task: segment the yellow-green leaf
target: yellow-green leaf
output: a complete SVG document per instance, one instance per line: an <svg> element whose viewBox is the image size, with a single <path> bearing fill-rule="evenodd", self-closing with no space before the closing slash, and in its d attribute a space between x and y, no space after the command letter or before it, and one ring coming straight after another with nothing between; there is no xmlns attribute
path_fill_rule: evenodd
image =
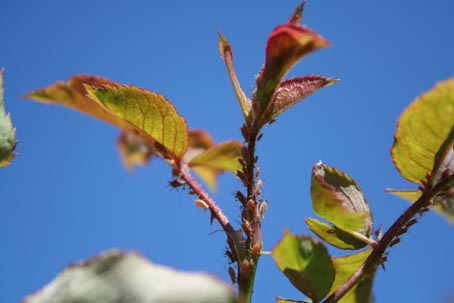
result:
<svg viewBox="0 0 454 303"><path fill-rule="evenodd" d="M352 255L341 257L335 257L331 259L336 272L336 275L329 294L330 295L344 283L365 261L372 251L372 249L367 249L363 251ZM362 278L338 303L367 303L372 302L372 287L374 275L372 274Z"/></svg>
<svg viewBox="0 0 454 303"><path fill-rule="evenodd" d="M326 296L329 291L334 280L335 273L331 258L323 244L308 236L297 236L287 232L278 244L273 250L273 256L279 269L283 272L292 284L314 302L318 302Z"/></svg>
<svg viewBox="0 0 454 303"><path fill-rule="evenodd" d="M336 227L319 221L319 220L311 218L306 218L305 221L308 226L308 228L324 241L338 248L343 249L353 250L361 248L367 245L365 242L359 240L348 233L343 231Z"/></svg>
<svg viewBox="0 0 454 303"><path fill-rule="evenodd" d="M236 174L241 168L239 161L241 157L241 152L242 146L241 142L234 140L224 142L213 146L207 149L190 160L188 164L214 191L216 188L216 178L219 173L226 171Z"/></svg>
<svg viewBox="0 0 454 303"><path fill-rule="evenodd" d="M439 83L429 91L421 95L417 98L411 104L402 114L399 119L394 139L394 144L391 150L392 158L395 165L403 177L412 182L418 184L423 184L427 183L427 179L435 165L435 159L437 154L454 126L454 79L450 79Z"/></svg>
<svg viewBox="0 0 454 303"><path fill-rule="evenodd" d="M16 129L13 127L10 115L6 113L3 97L3 68L0 71L0 168L9 165L11 160L15 157L14 150L17 144L15 137L15 133Z"/></svg>
<svg viewBox="0 0 454 303"><path fill-rule="evenodd" d="M453 193L448 190L448 191L444 193L442 192L440 196L434 198L434 202L430 207L437 212L445 217L450 223L454 223L454 202L452 196ZM413 203L420 198L422 194L421 190L401 190L387 189L386 191L408 201ZM451 193L451 195L448 194Z"/></svg>
<svg viewBox="0 0 454 303"><path fill-rule="evenodd" d="M126 129L145 133L158 143L163 146L166 151L172 154L177 158L182 158L187 149L188 143L188 131L184 118L177 113L173 105L163 96L159 94L132 86L120 85L116 86L106 86L99 88L86 86L90 97L108 111L117 120L125 121L124 125Z"/></svg>
<svg viewBox="0 0 454 303"><path fill-rule="evenodd" d="M28 93L26 97L42 102L52 104L61 104L80 111L130 132L134 132L151 145L158 143L156 148L171 157L181 158L187 149L187 128L184 119L178 115L172 104L161 95L135 87L125 86L101 77L84 75L77 75L68 79L66 83L61 81L39 90Z"/></svg>
<svg viewBox="0 0 454 303"><path fill-rule="evenodd" d="M327 220L343 231L350 232L358 232L367 237L371 234L373 227L373 221L369 206L361 190L354 180L344 173L336 169L326 166L320 162L315 164L312 171L311 186L311 195L313 208L317 215Z"/></svg>

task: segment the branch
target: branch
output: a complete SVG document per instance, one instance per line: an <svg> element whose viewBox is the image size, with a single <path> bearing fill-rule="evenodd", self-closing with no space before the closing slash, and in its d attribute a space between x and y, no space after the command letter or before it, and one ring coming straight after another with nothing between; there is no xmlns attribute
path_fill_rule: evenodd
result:
<svg viewBox="0 0 454 303"><path fill-rule="evenodd" d="M383 255L394 239L414 216L421 213L424 209L430 206L433 198L442 190L448 186L452 186L454 183L454 175L451 175L431 189L424 192L421 197L408 208L393 224L385 233L382 238L378 242L378 244L366 260L356 272L348 279L332 294L321 303L332 303L337 302L355 285L365 276L373 272L378 264L380 264L383 259Z"/></svg>
<svg viewBox="0 0 454 303"><path fill-rule="evenodd" d="M189 171L189 167L185 163L180 166L179 172L181 173L181 177L189 186L196 195L201 199L206 202L214 218L218 221L225 232L229 235L234 235L235 231L226 215L222 210L206 191L202 187L192 176Z"/></svg>

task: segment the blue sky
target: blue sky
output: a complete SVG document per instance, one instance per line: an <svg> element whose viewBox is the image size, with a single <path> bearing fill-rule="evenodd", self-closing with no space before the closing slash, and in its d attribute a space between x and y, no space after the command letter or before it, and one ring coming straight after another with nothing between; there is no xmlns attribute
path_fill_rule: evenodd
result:
<svg viewBox="0 0 454 303"><path fill-rule="evenodd" d="M80 73L100 75L122 83L134 84L164 94L187 120L189 127L207 129L218 142L240 137L241 114L217 47L217 30L221 30L233 47L237 74L248 95L255 86L254 77L263 63L266 38L275 26L286 21L299 1L101 1L97 0L61 1L0 0L0 67L5 67L5 96L7 111L11 112L19 140L18 155L12 165L0 171L0 259L0 302L15 302L46 284L66 265L114 247L139 251L155 262L181 269L208 271L227 281L227 259L223 256L225 237L217 224L209 226L209 215L195 206L192 198L169 187L170 171L164 162L156 159L131 175L122 166L116 148L117 130L111 126L65 108L39 104L20 98L24 93ZM287 228L297 234L309 233L304 222L304 217L314 217L309 196L310 170L318 160L345 171L359 183L371 206L376 226L388 227L409 204L383 192L383 188L415 188L398 175L389 154L398 115L419 94L431 88L436 82L454 76L454 41L453 36L454 4L453 0L351 1L308 0L302 21L332 42L332 46L310 55L292 69L289 76L316 74L340 78L340 82L313 95L279 117L276 123L266 128L259 147L259 163L264 183L262 193L269 201L269 210L263 223L265 249L271 250ZM374 289L376 302L454 302L454 266L450 264L454 250L454 227L434 213L429 213L391 250L385 271L379 270ZM264 256L260 262L253 302L273 302L276 295L297 299L304 299L277 269L271 256ZM220 177L220 190L214 197L234 222L238 223L238 205L231 196L241 185L233 176ZM334 255L344 254L332 249Z"/></svg>

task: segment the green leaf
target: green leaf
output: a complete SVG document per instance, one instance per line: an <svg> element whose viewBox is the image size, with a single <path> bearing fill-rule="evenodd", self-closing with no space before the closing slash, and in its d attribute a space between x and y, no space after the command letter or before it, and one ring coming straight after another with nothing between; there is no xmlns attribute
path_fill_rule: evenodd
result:
<svg viewBox="0 0 454 303"><path fill-rule="evenodd" d="M242 169L239 160L241 157L241 150L243 145L238 141L232 140L225 142L213 146L204 151L191 159L188 164L214 191L216 188L216 176L220 173L227 171L231 172L236 175L237 171Z"/></svg>
<svg viewBox="0 0 454 303"><path fill-rule="evenodd" d="M337 79L329 78L321 76L312 75L310 76L303 76L289 79L282 82L276 90L268 113L269 117L265 118L268 122L274 119L280 114L313 93L322 88L330 85L340 80Z"/></svg>
<svg viewBox="0 0 454 303"><path fill-rule="evenodd" d="M454 125L454 79L450 79L439 83L429 91L421 95L417 98L411 104L402 114L399 119L394 139L394 143L391 152L393 161L402 176L413 183L420 184L429 184L427 177L431 175L431 171L436 165L436 156L439 152L443 144L447 139Z"/></svg>
<svg viewBox="0 0 454 303"><path fill-rule="evenodd" d="M214 302L223 303L231 303L236 302L232 289L214 277L201 273L194 273L177 271L173 269L151 263L143 257L135 253L113 250L82 262L72 265L63 271L49 284L39 291L27 297L22 303L47 303L54 302L77 303L117 303L121 302L136 303L160 303L164 302L173 303L210 303Z"/></svg>
<svg viewBox="0 0 454 303"><path fill-rule="evenodd" d="M338 248L343 249L353 250L361 248L367 244L364 242L359 240L348 233L343 231L336 227L319 221L315 219L311 218L306 218L305 220L308 226L308 228L324 241Z"/></svg>
<svg viewBox="0 0 454 303"><path fill-rule="evenodd" d="M139 136L136 135L132 132L122 131L119 137L117 145L120 154L124 165L129 171L133 171L135 166L139 165L144 166L148 163L151 157L154 153L154 146L150 144Z"/></svg>
<svg viewBox="0 0 454 303"><path fill-rule="evenodd" d="M347 256L341 257L336 257L332 258L333 265L335 269L336 273L335 279L330 291L329 296L337 289L355 272L356 272L365 261L372 251L372 249L366 249L364 251ZM374 276L374 274L370 274L361 279L338 303L367 303L372 302L373 297L372 294L372 287Z"/></svg>
<svg viewBox="0 0 454 303"><path fill-rule="evenodd" d="M26 97L46 103L55 104L61 104L80 111L121 128L126 131L135 133L150 145L152 145L167 157L180 159L187 149L187 128L183 117L179 116L172 104L161 95L135 87L122 85L104 78L84 75L77 75L72 77L65 83L60 81L45 88L27 94Z"/></svg>
<svg viewBox="0 0 454 303"><path fill-rule="evenodd" d="M344 173L329 167L320 162L313 166L311 182L311 195L313 208L317 215L327 220L343 231L350 232L358 232L369 238L373 228L373 221L369 206L362 192L354 180Z"/></svg>
<svg viewBox="0 0 454 303"><path fill-rule="evenodd" d="M294 286L308 297L314 302L318 302L325 297L330 289L333 282L335 273L331 259L326 249L323 244L308 236L296 236L287 231L284 236L278 244L273 250L273 255L278 267L287 277Z"/></svg>
<svg viewBox="0 0 454 303"><path fill-rule="evenodd" d="M266 47L266 56L264 65L256 80L257 84L257 89L255 93L255 97L258 109L262 112L266 109L271 101L275 91L278 87L282 79L291 67L304 56L320 48L328 46L330 43L314 31L296 23L288 23L276 27L269 36Z"/></svg>
<svg viewBox="0 0 454 303"><path fill-rule="evenodd" d="M3 97L4 90L3 89L3 68L0 71L0 168L9 165L11 160L16 156L14 152L17 142L15 136L16 129L13 127L10 115L6 113Z"/></svg>
<svg viewBox="0 0 454 303"><path fill-rule="evenodd" d="M232 49L230 45L221 32L218 32L219 38L219 48L222 57L225 62L229 76L235 92L236 96L238 100L244 117L247 122L249 122L251 117L250 116L251 110L252 108L250 99L246 95L242 89L235 72L233 62L233 56Z"/></svg>
<svg viewBox="0 0 454 303"><path fill-rule="evenodd" d="M188 131L184 118L177 113L173 105L163 96L159 94L132 86L120 85L115 87L109 86L105 86L102 88L87 87L88 95L96 102L97 102L113 115L124 122L126 128L133 131L142 132L148 135L159 144L163 146L166 151L171 153L178 159L182 158L187 149L188 143Z"/></svg>

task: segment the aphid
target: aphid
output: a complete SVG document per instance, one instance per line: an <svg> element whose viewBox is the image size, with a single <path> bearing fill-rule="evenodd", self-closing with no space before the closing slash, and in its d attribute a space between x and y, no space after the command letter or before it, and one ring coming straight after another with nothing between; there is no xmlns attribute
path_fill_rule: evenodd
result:
<svg viewBox="0 0 454 303"><path fill-rule="evenodd" d="M253 258L256 258L259 254L260 256L261 248L262 248L260 244L258 243L256 243L252 248L252 254Z"/></svg>
<svg viewBox="0 0 454 303"><path fill-rule="evenodd" d="M408 227L404 227L400 229L396 234L396 236L399 236L407 232L408 231Z"/></svg>
<svg viewBox="0 0 454 303"><path fill-rule="evenodd" d="M400 242L400 238L396 238L394 239L390 242L389 247L393 247L394 246Z"/></svg>
<svg viewBox="0 0 454 303"><path fill-rule="evenodd" d="M169 182L170 186L172 186L174 188L178 188L185 185L186 183L185 181L177 179L175 179Z"/></svg>
<svg viewBox="0 0 454 303"><path fill-rule="evenodd" d="M260 219L264 219L266 211L267 211L268 205L266 201L263 201L259 202L257 209L258 216Z"/></svg>
<svg viewBox="0 0 454 303"><path fill-rule="evenodd" d="M247 259L243 259L243 260L241 264L241 271L246 274L247 272L248 274L249 270L250 265L248 260Z"/></svg>
<svg viewBox="0 0 454 303"><path fill-rule="evenodd" d="M196 206L197 206L203 209L208 209L209 207L209 206L204 200L200 199L196 199L195 202Z"/></svg>
<svg viewBox="0 0 454 303"><path fill-rule="evenodd" d="M257 167L256 166L255 174L255 178L258 178L260 173L260 169Z"/></svg>
<svg viewBox="0 0 454 303"><path fill-rule="evenodd" d="M414 218L409 221L408 222L406 225L407 227L408 228L417 223L417 219L415 218Z"/></svg>
<svg viewBox="0 0 454 303"><path fill-rule="evenodd" d="M232 284L235 284L236 282L236 277L235 272L233 268L233 267L230 266L228 269L228 271Z"/></svg>
<svg viewBox="0 0 454 303"><path fill-rule="evenodd" d="M249 209L253 209L255 204L254 200L253 199L249 199L247 203L247 208Z"/></svg>
<svg viewBox="0 0 454 303"><path fill-rule="evenodd" d="M243 205L247 203L246 197L243 195L241 191L237 191L236 196L237 198Z"/></svg>
<svg viewBox="0 0 454 303"><path fill-rule="evenodd" d="M251 225L249 221L245 220L243 220L242 229L243 227L244 232L248 235L252 234L251 233Z"/></svg>
<svg viewBox="0 0 454 303"><path fill-rule="evenodd" d="M263 133L260 133L257 137L257 141L260 141L263 136Z"/></svg>
<svg viewBox="0 0 454 303"><path fill-rule="evenodd" d="M261 191L263 186L263 182L262 180L258 180L256 185L255 192L256 196L260 196L261 195Z"/></svg>

